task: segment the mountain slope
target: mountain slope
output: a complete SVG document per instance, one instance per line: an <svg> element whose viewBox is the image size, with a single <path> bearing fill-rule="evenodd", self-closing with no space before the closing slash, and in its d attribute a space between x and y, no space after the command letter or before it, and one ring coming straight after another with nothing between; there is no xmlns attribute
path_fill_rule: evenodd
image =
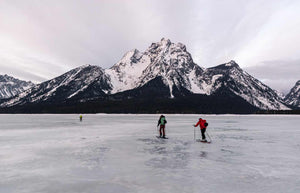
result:
<svg viewBox="0 0 300 193"><path fill-rule="evenodd" d="M277 92L272 89L250 75L247 72L243 71L235 61L231 61L228 63L222 64L215 67L209 68L204 72L204 76L203 80L210 80L211 84L210 85L210 93L215 93L219 88L227 89L231 91L236 95L241 97L254 106L258 107L258 108L267 110L271 109L278 110L285 110L289 109L284 103L280 96L278 96ZM207 84L206 82L202 84Z"/></svg>
<svg viewBox="0 0 300 193"><path fill-rule="evenodd" d="M285 100L286 103L297 108L300 108L300 80L298 81L297 81L295 85L286 96L284 100Z"/></svg>
<svg viewBox="0 0 300 193"><path fill-rule="evenodd" d="M277 110L282 109L289 109L284 105L280 96L273 90L241 69L234 61L211 68L207 69L202 68L194 63L190 53L186 49L184 45L180 43L176 44L167 39L163 38L160 42L154 43L144 52L140 52L136 50L129 52L116 64L111 68L105 71L110 75L112 82L113 90L112 94L141 87L150 81L159 77L162 81L169 89L169 97L173 98L177 96L186 95L186 91L196 94L204 94L209 95L213 94L221 87L228 90L241 97L252 105L262 109L273 109Z"/></svg>
<svg viewBox="0 0 300 193"><path fill-rule="evenodd" d="M111 90L111 86L108 78L104 73L103 69L97 66L85 65L74 69L60 76L50 80L37 85L27 90L11 100L10 100L0 105L3 106L8 106L21 105L29 103L60 103L76 98L84 99L86 100L90 98L102 96Z"/></svg>
<svg viewBox="0 0 300 193"><path fill-rule="evenodd" d="M32 82L28 81L23 81L7 75L0 75L0 99L3 99L10 98L28 89L34 85Z"/></svg>
<svg viewBox="0 0 300 193"><path fill-rule="evenodd" d="M203 73L203 69L194 63L190 53L186 49L185 45L178 43L177 44L171 43L171 41L166 39L162 39L161 42L154 43L144 52L151 57L151 62L143 72L143 73L139 80L138 85L139 87L143 85L152 79L158 77L162 77L163 82L169 87L170 93L170 97L173 98L174 96L173 89L181 90L182 87L192 92L200 89L198 83L198 77Z"/></svg>
<svg viewBox="0 0 300 193"><path fill-rule="evenodd" d="M169 40L163 38L160 42L154 43L144 52L139 52L137 49L127 53L119 62L109 69L105 71L111 78L113 87L112 94L123 91L132 89L143 86L145 84L149 81L157 77L162 77L165 84L169 87L170 93L170 97L174 97L172 92L173 86L179 87L185 87L191 90L197 85L196 76L202 73L204 70L194 63L190 54L186 50L185 46L180 43L174 44ZM191 84L190 79L194 79Z"/></svg>

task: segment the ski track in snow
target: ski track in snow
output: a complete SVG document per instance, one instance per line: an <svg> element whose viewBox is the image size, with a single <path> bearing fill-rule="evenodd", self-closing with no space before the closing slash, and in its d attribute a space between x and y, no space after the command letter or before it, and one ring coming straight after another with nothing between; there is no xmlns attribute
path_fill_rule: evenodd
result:
<svg viewBox="0 0 300 193"><path fill-rule="evenodd" d="M79 123L79 115L72 115L0 115L1 126L0 131L0 192L6 193L15 192L103 192L107 193L132 192L169 192L176 193L189 192L222 193L226 192L267 193L295 193L300 191L300 159L299 155L300 147L300 116L296 115L287 116L281 115L274 116L256 115L208 115L200 116L209 122L208 132L213 141L209 144L194 142L194 125L197 121L200 115L166 115L167 123L166 132L169 139L158 139L156 126L159 115L109 115L105 114L83 115L83 121ZM198 139L200 136L199 127L196 131Z"/></svg>

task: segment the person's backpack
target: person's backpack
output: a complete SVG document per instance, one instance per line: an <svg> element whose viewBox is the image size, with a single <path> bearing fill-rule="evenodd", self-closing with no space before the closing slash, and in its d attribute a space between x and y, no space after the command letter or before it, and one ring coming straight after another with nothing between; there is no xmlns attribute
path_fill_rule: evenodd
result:
<svg viewBox="0 0 300 193"><path fill-rule="evenodd" d="M162 117L160 120L160 124L163 125L165 125L166 122L165 117Z"/></svg>
<svg viewBox="0 0 300 193"><path fill-rule="evenodd" d="M208 125L207 121L206 123L205 121L204 126L207 127Z"/></svg>

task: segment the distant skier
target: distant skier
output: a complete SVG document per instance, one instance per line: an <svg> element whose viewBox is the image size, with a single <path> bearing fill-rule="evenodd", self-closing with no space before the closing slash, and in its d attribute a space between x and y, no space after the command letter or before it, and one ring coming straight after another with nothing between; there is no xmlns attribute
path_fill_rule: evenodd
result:
<svg viewBox="0 0 300 193"><path fill-rule="evenodd" d="M81 114L79 117L80 118L80 122L81 122L83 117L82 116Z"/></svg>
<svg viewBox="0 0 300 193"><path fill-rule="evenodd" d="M165 133L165 126L167 122L165 116L163 115L161 115L158 121L157 128L160 124L160 130L159 128L160 136L160 137L165 138L166 138Z"/></svg>
<svg viewBox="0 0 300 193"><path fill-rule="evenodd" d="M199 124L202 137L202 141L204 142L207 142L205 134L206 128L208 125L208 123L206 122L207 121L201 118L199 118L199 120L197 124L193 126L196 127L197 127Z"/></svg>

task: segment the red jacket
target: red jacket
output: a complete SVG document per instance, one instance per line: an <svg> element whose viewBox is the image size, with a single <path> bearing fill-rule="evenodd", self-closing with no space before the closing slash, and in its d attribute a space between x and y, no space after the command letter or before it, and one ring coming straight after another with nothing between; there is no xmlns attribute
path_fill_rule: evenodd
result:
<svg viewBox="0 0 300 193"><path fill-rule="evenodd" d="M198 123L194 126L197 127L199 124L200 126L200 128L203 129L207 127L204 125L206 122L207 121L203 119L199 119Z"/></svg>

